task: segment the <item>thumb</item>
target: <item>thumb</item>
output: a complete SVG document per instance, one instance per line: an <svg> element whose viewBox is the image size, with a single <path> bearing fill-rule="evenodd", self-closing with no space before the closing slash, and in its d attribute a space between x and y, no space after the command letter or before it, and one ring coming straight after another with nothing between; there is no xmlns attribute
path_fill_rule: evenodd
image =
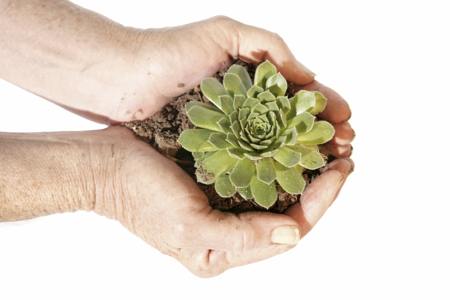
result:
<svg viewBox="0 0 450 300"><path fill-rule="evenodd" d="M263 212L251 212L239 214L225 213L215 210L213 210L201 224L202 229L198 236L198 240L204 248L227 251L238 253L243 253L251 250L265 248L274 245L294 245L300 240L300 234L297 222L292 218L286 215Z"/></svg>
<svg viewBox="0 0 450 300"><path fill-rule="evenodd" d="M230 268L251 263L268 258L286 251L293 247L301 239L297 223L290 216L263 212L251 212L239 214L226 213L210 209L203 212L196 216L196 223L187 239L190 247L181 247L178 257L183 264L196 274L203 277L207 277L219 274Z"/></svg>

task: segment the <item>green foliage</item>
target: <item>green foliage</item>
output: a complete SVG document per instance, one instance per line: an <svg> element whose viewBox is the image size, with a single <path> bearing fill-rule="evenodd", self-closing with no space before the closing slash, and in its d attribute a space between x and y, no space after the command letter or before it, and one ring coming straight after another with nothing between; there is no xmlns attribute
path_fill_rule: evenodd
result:
<svg viewBox="0 0 450 300"><path fill-rule="evenodd" d="M258 205L269 209L277 200L277 184L289 194L302 194L306 184L302 174L305 169L313 170L324 166L325 161L319 150L318 145L328 142L334 135L334 127L326 121L316 121L316 115L325 109L327 100L320 92L301 90L289 99L286 95L288 85L285 79L268 60L257 66L253 83L246 69L239 65L232 65L224 75L223 84L214 78L207 78L203 80L200 87L203 94L213 105L192 101L186 105L186 111L189 119L197 128L184 130L178 139L182 147L193 153L196 164L198 181L208 184L214 184L216 192L222 197L230 197L237 192L246 200L253 199Z"/></svg>

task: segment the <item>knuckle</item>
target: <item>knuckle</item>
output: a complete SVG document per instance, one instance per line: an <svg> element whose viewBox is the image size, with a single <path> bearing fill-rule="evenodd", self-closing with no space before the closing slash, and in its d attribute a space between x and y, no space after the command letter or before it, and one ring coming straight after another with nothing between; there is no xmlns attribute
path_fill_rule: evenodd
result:
<svg viewBox="0 0 450 300"><path fill-rule="evenodd" d="M200 277L208 278L209 277L214 277L219 275L223 273L226 269L223 264L213 263L215 264L211 264L201 265L196 266L194 274L195 274Z"/></svg>
<svg viewBox="0 0 450 300"><path fill-rule="evenodd" d="M280 43L283 43L284 45L285 42L281 35L277 34L279 33L271 32L272 38L276 41Z"/></svg>
<svg viewBox="0 0 450 300"><path fill-rule="evenodd" d="M227 270L230 266L229 262L225 259L226 255L226 252L211 250L207 250L198 255L190 256L186 261L185 259L185 264L192 273L199 277L207 278L217 276L221 274Z"/></svg>
<svg viewBox="0 0 450 300"><path fill-rule="evenodd" d="M210 19L213 23L221 25L229 25L237 22L233 19L227 16L223 15L218 15Z"/></svg>
<svg viewBox="0 0 450 300"><path fill-rule="evenodd" d="M218 268L210 268L206 269L198 268L194 268L196 269L191 269L191 272L195 275L202 278L209 278L217 276L223 273L225 271Z"/></svg>

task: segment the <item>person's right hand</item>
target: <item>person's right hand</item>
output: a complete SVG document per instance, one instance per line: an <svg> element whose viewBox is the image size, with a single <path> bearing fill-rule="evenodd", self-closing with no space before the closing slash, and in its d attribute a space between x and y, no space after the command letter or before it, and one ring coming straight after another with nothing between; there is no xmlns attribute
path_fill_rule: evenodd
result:
<svg viewBox="0 0 450 300"><path fill-rule="evenodd" d="M123 99L115 110L116 116L108 116L114 120L126 121L145 118L156 112L164 105L180 94L188 91L200 83L202 79L213 74L229 65L233 60L238 58L249 63L257 64L267 59L274 63L286 79L299 87L310 90L320 90L328 99L328 105L327 110L319 116L332 123L336 130L336 137L326 147L325 151L337 157L348 157L351 153L351 147L350 143L355 133L348 122L351 114L349 106L344 99L331 89L314 80L314 73L308 69L297 60L284 41L278 34L233 20L227 17L220 16L194 23L176 27L152 30L142 30L132 31L128 34L134 37L130 42L136 50L133 54L133 68L128 69L129 74L124 76L135 79L131 88L135 93L129 93Z"/></svg>
<svg viewBox="0 0 450 300"><path fill-rule="evenodd" d="M119 75L135 79L127 89L132 89L134 93L127 93L115 111L117 115L109 116L112 120L127 121L146 118L156 112L175 97L190 90L199 84L201 80L230 65L233 59L240 59L249 63L258 64L267 59L271 61L285 77L290 82L303 85L313 82L314 74L299 62L291 52L286 44L278 34L259 28L248 25L223 16L219 16L205 20L180 26L160 29L142 30L129 29L130 43L133 47L132 60L126 74Z"/></svg>
<svg viewBox="0 0 450 300"><path fill-rule="evenodd" d="M285 214L277 214L265 212L250 212L238 214L221 212L210 207L206 197L190 177L173 162L159 154L147 144L135 137L128 129L120 127L111 127L98 134L91 151L95 157L100 157L102 171L95 174L97 184L94 210L100 214L118 220L131 231L162 252L177 259L195 274L204 277L217 275L229 268L261 260L289 250L308 232L334 200L353 167L352 161L346 159L339 159L331 163L325 172L308 186L302 197L301 205L295 205Z"/></svg>

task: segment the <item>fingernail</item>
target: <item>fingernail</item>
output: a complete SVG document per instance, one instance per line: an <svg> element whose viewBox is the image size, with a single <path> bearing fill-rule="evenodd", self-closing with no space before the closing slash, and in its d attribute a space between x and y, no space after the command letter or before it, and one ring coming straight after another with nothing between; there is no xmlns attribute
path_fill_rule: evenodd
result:
<svg viewBox="0 0 450 300"><path fill-rule="evenodd" d="M355 165L352 159L346 158L348 159L345 159L349 164L348 174L352 173L354 171ZM350 152L352 152L353 148L353 146L351 146L351 148Z"/></svg>
<svg viewBox="0 0 450 300"><path fill-rule="evenodd" d="M272 243L276 244L291 245L295 245L299 242L300 238L300 234L299 229L295 226L280 226L272 231L271 239Z"/></svg>
<svg viewBox="0 0 450 300"><path fill-rule="evenodd" d="M345 178L346 176L354 171L354 161L349 158L341 158L333 161L324 167L321 171L321 173L324 173L329 170L336 170L340 172L344 177Z"/></svg>
<svg viewBox="0 0 450 300"><path fill-rule="evenodd" d="M344 178L348 175L353 172L354 168L354 161L349 158L342 158L343 162L345 162L340 167L336 168L343 176Z"/></svg>

